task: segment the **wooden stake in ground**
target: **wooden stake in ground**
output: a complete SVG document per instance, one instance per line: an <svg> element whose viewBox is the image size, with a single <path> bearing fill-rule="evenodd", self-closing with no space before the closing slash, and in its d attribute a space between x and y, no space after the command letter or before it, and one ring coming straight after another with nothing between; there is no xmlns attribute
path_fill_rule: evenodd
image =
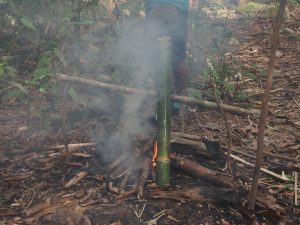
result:
<svg viewBox="0 0 300 225"><path fill-rule="evenodd" d="M257 190L260 173L260 169L262 164L263 156L264 140L264 133L266 124L266 120L268 112L268 105L270 93L272 86L273 78L273 74L275 63L276 51L279 39L279 33L284 13L285 6L286 4L286 0L280 0L280 4L276 19L276 22L274 26L273 33L271 37L271 47L269 63L268 68L267 81L262 101L262 105L261 110L259 128L258 135L257 148L257 152L255 168L254 172L252 185L250 195L248 208L252 210L254 209Z"/></svg>
<svg viewBox="0 0 300 225"><path fill-rule="evenodd" d="M157 118L158 124L157 139L157 143L158 151L156 163L157 171L156 183L161 187L165 187L169 184L170 162L170 143L171 129L170 131L171 123L171 111L170 106L171 84L171 80L170 73L171 75L170 48L170 39L165 37L164 37L158 41L158 49L160 61L157 67L156 79L157 95Z"/></svg>

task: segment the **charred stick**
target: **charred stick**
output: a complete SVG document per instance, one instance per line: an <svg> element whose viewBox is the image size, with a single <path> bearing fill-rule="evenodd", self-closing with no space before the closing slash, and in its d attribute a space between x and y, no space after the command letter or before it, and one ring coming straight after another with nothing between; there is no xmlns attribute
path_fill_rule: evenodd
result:
<svg viewBox="0 0 300 225"><path fill-rule="evenodd" d="M133 170L132 166L126 173L124 176L124 177L119 187L120 190L123 190L131 174Z"/></svg>
<svg viewBox="0 0 300 225"><path fill-rule="evenodd" d="M131 190L122 192L122 193L115 198L116 200L125 198L138 192L138 191L137 187L133 187Z"/></svg>
<svg viewBox="0 0 300 225"><path fill-rule="evenodd" d="M127 156L127 154L121 154L118 158L113 161L107 168L108 172L111 172L122 163L126 160Z"/></svg>
<svg viewBox="0 0 300 225"><path fill-rule="evenodd" d="M150 168L151 166L151 158L147 157L146 158L144 161L141 175L142 176L140 176L137 188L138 188L138 197L139 199L143 197L144 191L144 189L145 183L148 177Z"/></svg>

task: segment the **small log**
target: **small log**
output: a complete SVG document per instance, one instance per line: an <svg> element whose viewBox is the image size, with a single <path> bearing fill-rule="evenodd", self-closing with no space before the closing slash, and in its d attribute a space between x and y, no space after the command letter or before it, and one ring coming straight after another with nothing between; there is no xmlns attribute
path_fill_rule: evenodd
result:
<svg viewBox="0 0 300 225"><path fill-rule="evenodd" d="M172 151L173 151L184 154L194 155L198 155L203 156L208 158L212 158L212 154L209 153L206 148L205 144L201 141L202 142L191 140L190 140L183 138L174 137L174 139L172 135L171 146Z"/></svg>
<svg viewBox="0 0 300 225"><path fill-rule="evenodd" d="M101 82L94 80L82 78L74 76L70 76L65 74L57 73L56 78L61 81L65 81L79 83L101 88L112 91L117 91L126 94L141 94L154 97L156 96L156 92L149 90L145 90L123 86L112 84ZM185 104L203 107L204 108L214 110L218 110L218 106L215 102L211 102L199 99L189 97L185 96L171 95L171 99L174 101ZM233 106L225 104L220 104L221 108L226 112L234 114L240 114L238 115L248 114L259 115L261 111L254 109L246 109Z"/></svg>
<svg viewBox="0 0 300 225"><path fill-rule="evenodd" d="M182 190L167 191L155 190L151 190L150 193L151 197L157 199L172 199L181 201L184 200L189 199L195 201L205 201L217 203L226 202L234 202L234 197L232 189L205 187L193 187L191 188L186 188Z"/></svg>
<svg viewBox="0 0 300 225"><path fill-rule="evenodd" d="M197 163L187 159L180 159L176 158L173 156L171 156L171 167L180 170L185 173L191 176L196 178L200 178L200 179L213 184L219 187L224 187L233 189L233 185L229 182L224 180L219 177L217 177L218 172L215 171L202 166L198 164Z"/></svg>

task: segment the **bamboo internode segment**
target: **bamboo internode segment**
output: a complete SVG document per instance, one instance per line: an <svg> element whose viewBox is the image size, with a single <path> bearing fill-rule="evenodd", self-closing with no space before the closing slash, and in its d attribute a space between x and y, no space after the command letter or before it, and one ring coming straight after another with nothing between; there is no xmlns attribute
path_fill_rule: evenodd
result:
<svg viewBox="0 0 300 225"><path fill-rule="evenodd" d="M57 73L56 76L57 80L66 81L78 83L96 87L102 88L107 90L120 92L126 94L142 94L155 97L156 95L155 91L150 90L146 90L118 85L106 83L94 80L77 77L59 73ZM218 110L218 106L215 102L211 102L207 101L186 96L171 95L171 100L182 103L190 105L200 106L206 109ZM260 110L254 109L246 109L238 107L225 104L220 104L223 110L230 113L235 114L243 115L244 114L251 114L256 115L260 114Z"/></svg>
<svg viewBox="0 0 300 225"><path fill-rule="evenodd" d="M156 82L157 108L157 151L158 149L156 172L157 172L156 183L161 187L165 187L169 184L170 164L170 157L171 123L171 110L170 106L171 84L171 58L170 54L171 50L170 45L170 38L165 37L158 40L158 56L159 60L156 65Z"/></svg>

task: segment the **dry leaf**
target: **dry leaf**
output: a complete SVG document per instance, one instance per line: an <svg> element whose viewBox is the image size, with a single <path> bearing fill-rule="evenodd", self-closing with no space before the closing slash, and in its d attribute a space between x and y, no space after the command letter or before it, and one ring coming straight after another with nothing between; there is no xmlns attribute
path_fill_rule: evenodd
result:
<svg viewBox="0 0 300 225"><path fill-rule="evenodd" d="M78 225L91 225L91 222L88 216L84 216L83 219L82 217L78 223Z"/></svg>
<svg viewBox="0 0 300 225"><path fill-rule="evenodd" d="M52 206L48 203L40 203L42 204L38 204L31 207L27 210L25 214L27 216L25 217L31 216L39 212L51 207Z"/></svg>
<svg viewBox="0 0 300 225"><path fill-rule="evenodd" d="M223 219L221 219L221 225L230 225L230 223Z"/></svg>
<svg viewBox="0 0 300 225"><path fill-rule="evenodd" d="M10 191L9 192L5 192L3 193L3 197L2 198L3 202L8 202L12 200L13 198L17 193L18 192Z"/></svg>
<svg viewBox="0 0 300 225"><path fill-rule="evenodd" d="M3 181L14 182L18 182L26 179L32 176L30 175L32 174L27 174L23 175L15 176L4 178Z"/></svg>
<svg viewBox="0 0 300 225"><path fill-rule="evenodd" d="M122 222L120 220L111 224L109 225L122 225Z"/></svg>
<svg viewBox="0 0 300 225"><path fill-rule="evenodd" d="M81 172L75 175L75 177L74 177L63 186L66 188L70 187L74 185L84 178L88 173L89 172L84 171L82 172Z"/></svg>
<svg viewBox="0 0 300 225"><path fill-rule="evenodd" d="M25 217L24 222L28 224L34 223L33 222L38 220L42 217L44 216L55 212L56 211L51 208L48 208L44 209L44 210L37 213L32 216L26 218Z"/></svg>

